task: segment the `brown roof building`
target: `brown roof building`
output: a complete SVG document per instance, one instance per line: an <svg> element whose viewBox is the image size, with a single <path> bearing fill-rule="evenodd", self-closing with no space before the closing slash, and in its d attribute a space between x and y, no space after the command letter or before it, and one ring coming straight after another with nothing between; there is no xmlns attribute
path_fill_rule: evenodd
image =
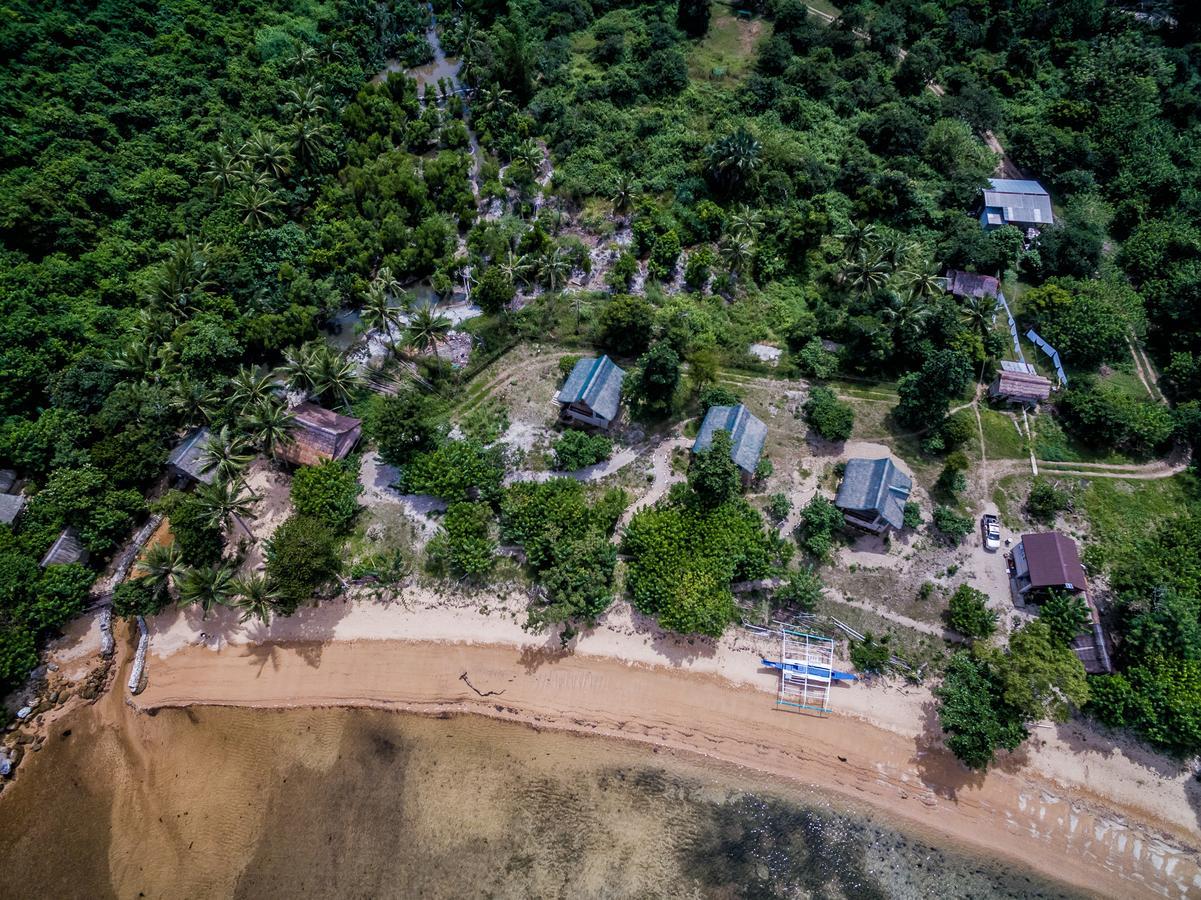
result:
<svg viewBox="0 0 1201 900"><path fill-rule="evenodd" d="M956 270L948 270L946 277L947 291L953 295L959 297L996 298L1000 290L999 280L995 277Z"/></svg>
<svg viewBox="0 0 1201 900"><path fill-rule="evenodd" d="M1002 370L989 388L989 396L1010 402L1033 406L1045 400L1050 396L1052 385L1048 379L1040 375L1024 372Z"/></svg>
<svg viewBox="0 0 1201 900"><path fill-rule="evenodd" d="M1076 543L1070 538L1057 532L1024 535L1012 555L1014 574L1019 594L1050 589L1059 589L1071 592L1084 591L1087 587L1085 574Z"/></svg>
<svg viewBox="0 0 1201 900"><path fill-rule="evenodd" d="M341 459L348 455L360 439L362 430L361 419L341 415L310 402L304 402L290 411L296 421L291 432L293 440L280 449L280 456L289 462L300 465L316 465L328 460Z"/></svg>

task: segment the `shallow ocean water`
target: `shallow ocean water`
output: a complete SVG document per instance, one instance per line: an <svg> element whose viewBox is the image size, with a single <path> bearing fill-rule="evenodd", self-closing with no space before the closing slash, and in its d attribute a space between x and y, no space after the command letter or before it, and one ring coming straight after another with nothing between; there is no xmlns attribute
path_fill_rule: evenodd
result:
<svg viewBox="0 0 1201 900"><path fill-rule="evenodd" d="M0 896L474 897L963 898L1072 896L1044 879L893 826L878 812L856 812L819 794L699 759L595 738L549 732L473 717L437 719L367 710L165 710L152 717L92 709L77 714L70 738L53 737L0 798L0 858L6 861Z"/></svg>

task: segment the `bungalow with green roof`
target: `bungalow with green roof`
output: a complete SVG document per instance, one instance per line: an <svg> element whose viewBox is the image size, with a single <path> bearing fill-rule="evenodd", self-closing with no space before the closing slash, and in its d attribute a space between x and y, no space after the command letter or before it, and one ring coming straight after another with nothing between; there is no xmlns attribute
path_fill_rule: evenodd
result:
<svg viewBox="0 0 1201 900"><path fill-rule="evenodd" d="M843 512L847 524L874 534L881 534L889 528L902 529L904 522L904 508L912 488L912 479L898 468L889 457L875 459L854 458L847 461L843 479L835 499L835 505Z"/></svg>
<svg viewBox="0 0 1201 900"><path fill-rule="evenodd" d="M620 408L622 383L626 373L606 355L599 358L586 357L578 360L563 386L554 397L560 407L560 418L564 421L607 430L616 419Z"/></svg>
<svg viewBox="0 0 1201 900"><path fill-rule="evenodd" d="M716 431L723 430L731 435L731 458L741 471L745 483L754 478L766 439L766 425L741 404L733 406L712 406L707 412L692 448L694 454L710 448Z"/></svg>

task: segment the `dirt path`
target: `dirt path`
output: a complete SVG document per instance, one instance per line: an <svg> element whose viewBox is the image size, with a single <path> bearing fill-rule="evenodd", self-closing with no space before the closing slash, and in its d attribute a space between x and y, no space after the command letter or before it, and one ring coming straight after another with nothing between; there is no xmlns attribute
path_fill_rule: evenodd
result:
<svg viewBox="0 0 1201 900"><path fill-rule="evenodd" d="M1128 335L1127 339L1135 369L1135 373L1153 401L1167 405L1167 401L1159 386L1158 376L1141 346L1133 335Z"/></svg>
<svg viewBox="0 0 1201 900"><path fill-rule="evenodd" d="M1172 477L1186 470L1189 464L1189 456L1185 449L1177 449L1167 458L1143 464L1114 464L1079 462L1061 462L1036 459L1037 467L1049 474L1085 478L1097 477L1102 478L1141 480L1154 480ZM1030 472L1030 468L1025 461L1007 460L995 464L995 472L1002 474L1025 474Z"/></svg>
<svg viewBox="0 0 1201 900"><path fill-rule="evenodd" d="M504 484L508 485L518 482L543 482L558 478L568 478L583 482L591 482L601 480L612 475L625 468L639 458L643 450L631 447L624 449L608 460L575 471L543 471L521 470L508 473L504 479Z"/></svg>
<svg viewBox="0 0 1201 900"><path fill-rule="evenodd" d="M864 601L846 597L834 589L827 588L828 593L837 601L888 620L908 629L914 630L941 639L957 643L963 643L967 640L955 631L908 617L893 611L886 606L878 605Z"/></svg>
<svg viewBox="0 0 1201 900"><path fill-rule="evenodd" d="M654 451L652 455L653 484L648 491L626 509L619 521L615 530L615 540L620 540L620 534L629 523L636 512L657 502L666 495L671 486L684 480L684 476L674 473L672 469L672 459L675 450L690 447L694 439L679 436L663 441Z"/></svg>

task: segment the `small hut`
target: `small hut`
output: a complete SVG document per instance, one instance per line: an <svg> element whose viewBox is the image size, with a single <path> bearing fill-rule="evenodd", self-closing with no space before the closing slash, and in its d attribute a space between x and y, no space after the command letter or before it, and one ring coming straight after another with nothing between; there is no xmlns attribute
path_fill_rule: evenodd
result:
<svg viewBox="0 0 1201 900"><path fill-rule="evenodd" d="M1003 368L989 386L989 396L1011 403L1032 407L1048 399L1052 389L1051 382L1046 378L1030 371L1014 371Z"/></svg>
<svg viewBox="0 0 1201 900"><path fill-rule="evenodd" d="M24 496L17 494L0 494L0 524L5 524L10 525L14 523L27 502Z"/></svg>
<svg viewBox="0 0 1201 900"><path fill-rule="evenodd" d="M692 448L694 454L706 450L711 446L715 432L722 429L731 435L731 458L740 470L744 483L754 478L766 439L767 426L740 403L734 406L712 406L707 412Z"/></svg>
<svg viewBox="0 0 1201 900"><path fill-rule="evenodd" d="M881 534L889 528L900 530L904 523L904 508L912 488L912 479L898 468L889 456L877 459L854 458L847 461L843 479L835 499L835 505L843 512L847 524L874 534Z"/></svg>
<svg viewBox="0 0 1201 900"><path fill-rule="evenodd" d="M172 451L168 457L167 464L169 472L177 478L211 485L217 476L215 470L204 471L203 466L205 449L211 433L207 427L201 427L190 432Z"/></svg>
<svg viewBox="0 0 1201 900"><path fill-rule="evenodd" d="M606 355L599 358L586 357L578 360L563 386L555 396L555 401L560 405L560 418L565 422L571 422L607 430L617 417L620 408L622 384L625 373Z"/></svg>
<svg viewBox="0 0 1201 900"><path fill-rule="evenodd" d="M362 423L360 419L342 415L307 401L290 410L295 421L291 433L292 440L280 448L280 457L296 465L316 465L329 460L343 459L351 452L361 437Z"/></svg>
<svg viewBox="0 0 1201 900"><path fill-rule="evenodd" d="M82 542L76 529L72 527L68 527L61 532L40 562L42 569L52 565L69 564L73 563L86 564L88 557L88 552Z"/></svg>

